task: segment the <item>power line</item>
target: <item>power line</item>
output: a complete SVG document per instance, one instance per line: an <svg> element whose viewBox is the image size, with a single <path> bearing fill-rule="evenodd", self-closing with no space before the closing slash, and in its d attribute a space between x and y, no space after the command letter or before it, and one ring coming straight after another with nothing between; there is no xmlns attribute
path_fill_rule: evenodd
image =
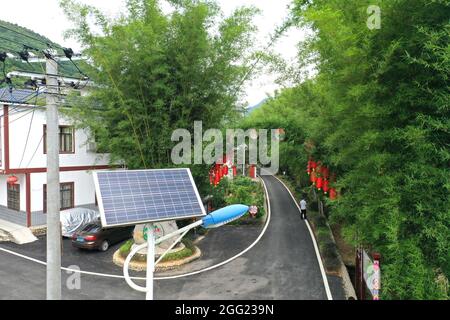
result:
<svg viewBox="0 0 450 320"><path fill-rule="evenodd" d="M0 28L2 28L15 33L18 34L19 34L30 39L44 44L48 47L52 48L53 46L51 42L42 40L16 30L10 28L0 24ZM59 45L57 44L55 45L61 49L64 49Z"/></svg>
<svg viewBox="0 0 450 320"><path fill-rule="evenodd" d="M12 52L17 53L18 51L17 49L5 46L4 44L1 44L0 50L1 48L4 52L5 50L5 53L10 53Z"/></svg>
<svg viewBox="0 0 450 320"><path fill-rule="evenodd" d="M25 45L24 44L11 39L0 36L0 39L11 42L12 43L13 43L22 47L28 47L30 49L34 49L36 48ZM41 49L37 49L35 50L39 50Z"/></svg>
<svg viewBox="0 0 450 320"><path fill-rule="evenodd" d="M90 77L84 73L72 59L70 59L71 63L75 66L79 73L89 79Z"/></svg>
<svg viewBox="0 0 450 320"><path fill-rule="evenodd" d="M78 66L72 59L72 58L74 54L73 50L70 48L64 48L63 50L65 55L71 62L73 64L80 74L88 78L89 78Z"/></svg>
<svg viewBox="0 0 450 320"><path fill-rule="evenodd" d="M10 92L11 99L10 103L23 104L28 104L28 101L32 99L34 94L35 95L37 103L37 97L38 93L35 92L35 91L33 92L21 99L21 101L17 101L12 95L12 92ZM0 117L2 117L1 115Z"/></svg>
<svg viewBox="0 0 450 320"><path fill-rule="evenodd" d="M34 118L35 112L35 108L33 108L33 111L29 126L27 136L25 145L23 151L21 159L19 166L20 169L22 162L24 158L25 153L28 143L31 130L32 125ZM35 97L35 105L37 104L37 100L39 93L39 88L38 90Z"/></svg>
<svg viewBox="0 0 450 320"><path fill-rule="evenodd" d="M40 140L33 154L28 163L26 167L30 167L29 166L31 163L39 148L43 140L44 135L42 135Z"/></svg>

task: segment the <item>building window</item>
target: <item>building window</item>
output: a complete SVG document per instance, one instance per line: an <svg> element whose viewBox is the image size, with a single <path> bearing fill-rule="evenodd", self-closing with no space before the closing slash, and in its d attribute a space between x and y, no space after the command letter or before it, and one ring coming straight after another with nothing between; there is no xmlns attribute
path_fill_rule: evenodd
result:
<svg viewBox="0 0 450 320"><path fill-rule="evenodd" d="M74 135L75 131L73 126L59 126L59 152L60 154L64 154L75 153L75 142ZM44 125L44 153L47 153L46 134L46 125Z"/></svg>
<svg viewBox="0 0 450 320"><path fill-rule="evenodd" d="M8 208L13 210L20 211L20 185L18 184L7 184L7 206Z"/></svg>
<svg viewBox="0 0 450 320"><path fill-rule="evenodd" d="M60 210L63 210L70 209L75 207L74 200L74 182L70 182L68 183L61 183L60 186ZM43 211L47 213L47 186L46 183L43 187Z"/></svg>

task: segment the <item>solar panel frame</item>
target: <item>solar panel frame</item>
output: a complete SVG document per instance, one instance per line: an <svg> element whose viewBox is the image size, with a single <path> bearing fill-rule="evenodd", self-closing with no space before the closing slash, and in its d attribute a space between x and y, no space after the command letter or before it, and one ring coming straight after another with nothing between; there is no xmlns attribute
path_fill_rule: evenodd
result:
<svg viewBox="0 0 450 320"><path fill-rule="evenodd" d="M141 224L148 223L168 221L188 219L206 216L206 211L195 183L192 175L190 169L186 168L177 169L159 169L137 170L108 170L94 171L93 176L100 216L101 222L103 227L108 228ZM109 223L106 216L104 200L100 184L98 175L112 173L128 173L126 174L144 172L166 172L164 171L186 172L195 195L197 201L195 202L198 206L201 212L198 214L194 214L165 217L156 217L145 219L139 219L122 223ZM160 194L162 195L165 193L159 192L155 192L156 195ZM164 200L160 199L163 203Z"/></svg>

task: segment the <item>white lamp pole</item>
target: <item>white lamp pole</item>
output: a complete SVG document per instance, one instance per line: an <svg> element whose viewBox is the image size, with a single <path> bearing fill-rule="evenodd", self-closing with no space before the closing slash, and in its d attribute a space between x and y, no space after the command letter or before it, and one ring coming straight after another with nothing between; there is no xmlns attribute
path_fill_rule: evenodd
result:
<svg viewBox="0 0 450 320"><path fill-rule="evenodd" d="M147 227L147 259L146 282L146 300L153 300L153 281L155 265L155 239L154 235L153 224L148 224Z"/></svg>
<svg viewBox="0 0 450 320"><path fill-rule="evenodd" d="M232 205L209 214L202 219L187 226L155 240L154 230L152 224L147 224L147 242L133 248L125 260L123 267L124 276L128 285L135 290L146 294L146 300L153 300L153 285L155 264L155 246L178 235L181 235L163 255L158 259L157 263L159 263L166 254L192 229L201 226L205 228L216 228L238 219L244 215L249 209L249 207L244 205ZM142 287L135 284L129 276L129 265L133 256L145 248L147 248L147 260L146 283L146 287Z"/></svg>
<svg viewBox="0 0 450 320"><path fill-rule="evenodd" d="M244 143L240 145L234 150L239 151L241 148L243 153L243 157L242 172L243 176L245 176L245 174L246 154L247 145Z"/></svg>

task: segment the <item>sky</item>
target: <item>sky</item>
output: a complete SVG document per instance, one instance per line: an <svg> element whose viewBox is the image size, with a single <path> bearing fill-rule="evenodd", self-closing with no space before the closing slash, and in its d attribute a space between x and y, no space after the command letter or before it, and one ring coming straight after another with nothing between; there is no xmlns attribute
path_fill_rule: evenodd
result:
<svg viewBox="0 0 450 320"><path fill-rule="evenodd" d="M47 37L51 40L66 47L71 47L76 51L80 49L80 45L73 39L65 39L63 35L64 31L71 28L72 24L65 16L59 6L59 0L42 0L38 1L32 0L3 0L0 12L0 19L20 25ZM288 6L292 0L217 0L226 16L236 8L243 5L253 5L263 12L256 18L255 23L259 30L257 40L259 47L264 47L273 31L288 16ZM243 100L250 106L255 105L279 88L275 83L275 75L265 74L249 83L246 89L246 96ZM276 44L273 49L287 59L293 59L296 54L296 44L304 38L305 34L302 30L291 29ZM79 0L77 1L97 7L112 18L117 17L119 13L124 11L124 0Z"/></svg>

